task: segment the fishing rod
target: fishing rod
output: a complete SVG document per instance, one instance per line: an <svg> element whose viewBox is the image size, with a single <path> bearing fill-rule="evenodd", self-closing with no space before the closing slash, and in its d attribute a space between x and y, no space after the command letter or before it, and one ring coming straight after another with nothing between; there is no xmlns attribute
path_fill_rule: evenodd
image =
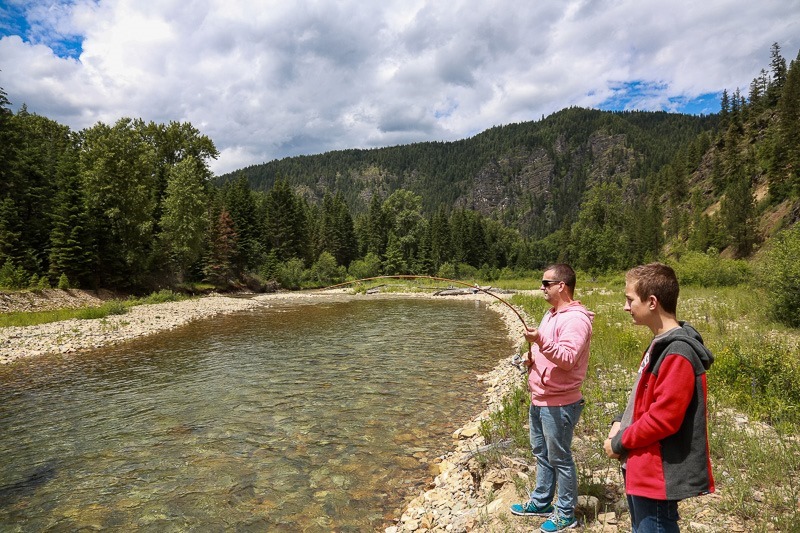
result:
<svg viewBox="0 0 800 533"><path fill-rule="evenodd" d="M384 275L378 276L368 277L328 286L317 290L326 290L333 289L361 282L385 279L426 279L447 282L468 287L474 290L480 291L496 299L513 311L513 312L522 323L526 330L528 329L526 322L519 312L512 305L502 298L486 289L482 288L477 285L447 278L424 275Z"/></svg>

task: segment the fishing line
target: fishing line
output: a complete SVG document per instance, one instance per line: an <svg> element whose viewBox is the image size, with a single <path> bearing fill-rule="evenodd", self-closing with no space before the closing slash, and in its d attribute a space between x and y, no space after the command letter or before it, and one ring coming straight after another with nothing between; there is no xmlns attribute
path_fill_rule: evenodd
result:
<svg viewBox="0 0 800 533"><path fill-rule="evenodd" d="M317 290L326 290L333 289L361 282L383 279L427 279L437 281L442 281L464 286L484 293L496 299L509 308L514 313L524 326L527 331L528 328L526 322L518 311L512 305L502 298L486 289L479 287L478 285L447 278L424 275L384 275L378 276L363 278L333 285Z"/></svg>

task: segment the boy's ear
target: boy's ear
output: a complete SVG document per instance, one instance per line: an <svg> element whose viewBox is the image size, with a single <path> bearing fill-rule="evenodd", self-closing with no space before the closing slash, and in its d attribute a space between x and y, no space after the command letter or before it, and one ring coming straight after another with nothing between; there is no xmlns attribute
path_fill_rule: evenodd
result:
<svg viewBox="0 0 800 533"><path fill-rule="evenodd" d="M655 311L657 308L659 304L658 298L654 295L650 295L647 300L648 306L648 307L651 311Z"/></svg>

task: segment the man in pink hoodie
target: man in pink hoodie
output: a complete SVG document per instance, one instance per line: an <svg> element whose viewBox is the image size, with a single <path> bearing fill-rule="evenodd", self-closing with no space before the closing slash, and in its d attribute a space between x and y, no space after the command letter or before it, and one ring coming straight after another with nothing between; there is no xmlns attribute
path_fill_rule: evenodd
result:
<svg viewBox="0 0 800 533"><path fill-rule="evenodd" d="M579 301L573 299L576 281L575 271L567 264L554 264L545 269L541 286L545 298L552 306L545 314L538 328L526 330L525 337L531 346L528 356L528 384L531 400L529 413L530 441L533 453L537 460L536 485L527 502L511 505L511 512L517 515L549 516L541 527L541 531L548 533L576 527L575 509L577 502L577 473L571 450L573 431L585 404L580 390L587 371L594 314L586 309Z"/></svg>

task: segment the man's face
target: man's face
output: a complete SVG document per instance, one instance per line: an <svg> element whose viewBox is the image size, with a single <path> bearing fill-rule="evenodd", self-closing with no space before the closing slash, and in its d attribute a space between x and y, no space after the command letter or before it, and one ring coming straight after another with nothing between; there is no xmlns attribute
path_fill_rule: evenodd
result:
<svg viewBox="0 0 800 533"><path fill-rule="evenodd" d="M649 311L649 301L642 301L635 290L636 283L634 282L626 281L625 294L626 302L624 306L624 311L630 313L633 319L634 324L640 325L644 324L643 320L647 315Z"/></svg>
<svg viewBox="0 0 800 533"><path fill-rule="evenodd" d="M551 270L546 270L543 275L541 287L545 300L552 304L557 301L559 293L564 283L556 277L555 271Z"/></svg>

